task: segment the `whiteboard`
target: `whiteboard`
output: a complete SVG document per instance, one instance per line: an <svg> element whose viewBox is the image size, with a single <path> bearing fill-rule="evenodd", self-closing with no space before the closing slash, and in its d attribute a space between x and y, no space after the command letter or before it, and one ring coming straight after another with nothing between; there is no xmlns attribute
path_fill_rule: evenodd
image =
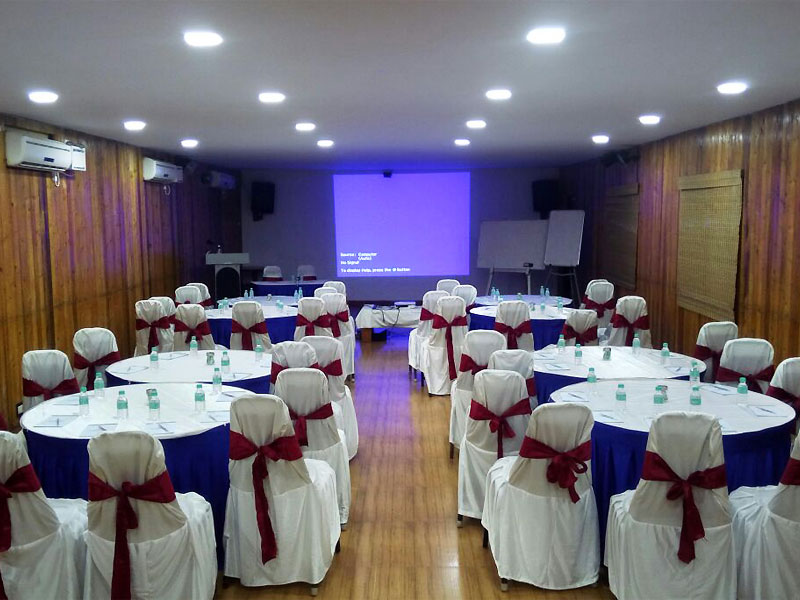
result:
<svg viewBox="0 0 800 600"><path fill-rule="evenodd" d="M493 268L497 270L526 272L525 263L531 263L533 269L541 270L545 268L545 250L548 234L548 220L524 220L522 221L485 221L481 223L478 250L478 256L477 267L482 268Z"/></svg>
<svg viewBox="0 0 800 600"><path fill-rule="evenodd" d="M547 266L573 267L579 265L584 221L585 214L583 210L553 210L550 214L546 248L544 262Z"/></svg>

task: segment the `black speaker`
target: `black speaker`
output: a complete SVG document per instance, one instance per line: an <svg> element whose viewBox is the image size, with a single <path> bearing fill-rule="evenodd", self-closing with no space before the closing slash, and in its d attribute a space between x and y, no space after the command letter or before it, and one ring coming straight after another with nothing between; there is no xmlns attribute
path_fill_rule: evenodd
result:
<svg viewBox="0 0 800 600"><path fill-rule="evenodd" d="M559 180L538 180L532 182L531 187L532 194L533 210L538 212L541 219L548 219L550 211L558 209L560 203L559 196Z"/></svg>
<svg viewBox="0 0 800 600"><path fill-rule="evenodd" d="M262 219L264 214L274 214L275 190L275 185L273 182L261 181L254 181L251 185L251 209L254 222Z"/></svg>

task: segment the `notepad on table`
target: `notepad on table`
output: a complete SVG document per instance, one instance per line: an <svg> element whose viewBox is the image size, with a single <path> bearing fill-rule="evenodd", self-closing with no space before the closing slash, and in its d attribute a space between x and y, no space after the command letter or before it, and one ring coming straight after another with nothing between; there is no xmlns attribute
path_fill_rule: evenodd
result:
<svg viewBox="0 0 800 600"><path fill-rule="evenodd" d="M623 421L615 412L611 411L597 411L593 413L595 421L602 423L612 424L613 423L622 423Z"/></svg>
<svg viewBox="0 0 800 600"><path fill-rule="evenodd" d="M777 409L770 406L759 405L751 404L739 404L740 408L741 407L752 415L758 417L776 417L780 416L780 415Z"/></svg>
<svg viewBox="0 0 800 600"><path fill-rule="evenodd" d="M703 388L713 393L720 395L732 395L737 393L736 388L728 386L717 384L704 384Z"/></svg>
<svg viewBox="0 0 800 600"><path fill-rule="evenodd" d="M105 423L101 424L90 424L81 432L80 437L94 437L103 433L115 431L117 427L117 423Z"/></svg>
<svg viewBox="0 0 800 600"><path fill-rule="evenodd" d="M199 422L204 423L227 423L229 420L229 411L209 411L202 414L198 419Z"/></svg>
<svg viewBox="0 0 800 600"><path fill-rule="evenodd" d="M554 371L561 371L570 370L569 366L562 363L549 363L544 365L547 370Z"/></svg>
<svg viewBox="0 0 800 600"><path fill-rule="evenodd" d="M44 420L37 424L37 427L62 427L67 425L76 419L78 415L76 414L63 414L61 415L51 415L45 418Z"/></svg>
<svg viewBox="0 0 800 600"><path fill-rule="evenodd" d="M162 435L175 433L176 429L175 422L147 422L142 429L147 433L153 435Z"/></svg>

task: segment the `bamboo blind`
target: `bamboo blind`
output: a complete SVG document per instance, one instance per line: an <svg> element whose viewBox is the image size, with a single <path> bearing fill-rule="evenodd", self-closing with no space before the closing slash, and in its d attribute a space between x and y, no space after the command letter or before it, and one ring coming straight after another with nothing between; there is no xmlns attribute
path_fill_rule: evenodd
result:
<svg viewBox="0 0 800 600"><path fill-rule="evenodd" d="M601 272L604 277L618 286L629 289L636 289L636 275L639 207L639 183L607 188L603 210L603 235L600 241Z"/></svg>

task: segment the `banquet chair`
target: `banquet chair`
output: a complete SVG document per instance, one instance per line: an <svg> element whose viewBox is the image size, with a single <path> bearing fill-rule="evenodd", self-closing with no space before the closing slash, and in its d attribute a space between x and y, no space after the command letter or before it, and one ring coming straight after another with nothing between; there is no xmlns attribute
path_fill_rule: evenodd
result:
<svg viewBox="0 0 800 600"><path fill-rule="evenodd" d="M241 301L233 305L232 312L230 350L254 350L259 343L265 352L271 351L272 346L261 304L254 301Z"/></svg>
<svg viewBox="0 0 800 600"><path fill-rule="evenodd" d="M318 369L302 368L287 368L278 375L275 387L275 394L283 400L288 407L304 457L321 460L330 465L336 474L336 488L340 522L344 529L348 520L351 500L351 482L345 433L341 430L337 429L325 374Z"/></svg>
<svg viewBox="0 0 800 600"><path fill-rule="evenodd" d="M706 369L703 377L704 381L714 382L724 345L729 340L738 338L738 326L732 322L710 322L703 325L699 331L693 357L705 362Z"/></svg>
<svg viewBox="0 0 800 600"><path fill-rule="evenodd" d="M737 560L738 582L738 599L747 600L796 598L800 587L800 571L797 563L796 550L800 545L800 438L796 438L789 460L778 485L759 487L740 487L730 494L730 502L732 513L732 528Z"/></svg>
<svg viewBox="0 0 800 600"><path fill-rule="evenodd" d="M224 575L239 579L243 586L281 585L298 581L311 583L313 595L330 567L340 536L339 514L336 495L336 474L325 461L304 458L298 444L286 404L275 395L244 395L231 403L230 420L231 435L229 469L230 481L226 506L223 538L225 549Z"/></svg>
<svg viewBox="0 0 800 600"><path fill-rule="evenodd" d="M172 320L165 314L163 304L157 299L137 301L135 305L136 321L136 344L134 356L147 355L155 348L159 353L173 351L174 337L173 325L174 315Z"/></svg>
<svg viewBox="0 0 800 600"><path fill-rule="evenodd" d="M202 305L202 293L197 287L190 285L186 285L176 288L175 293L175 301L176 305L187 304L195 304Z"/></svg>
<svg viewBox="0 0 800 600"><path fill-rule="evenodd" d="M303 337L313 335L319 335L332 336L330 318L326 309L325 302L320 298L313 298L303 297L298 302L298 311L294 337L295 341L299 341Z"/></svg>
<svg viewBox="0 0 800 600"><path fill-rule="evenodd" d="M317 359L315 350L307 343L303 341L285 341L275 344L272 348L271 363L270 386L271 393L274 393L275 383L280 372L287 368L296 368L300 367L313 368L317 368Z"/></svg>
<svg viewBox="0 0 800 600"><path fill-rule="evenodd" d="M343 345L338 339L325 336L308 336L301 339L301 343L306 343L313 348L317 358L317 367L327 376L329 399L341 408L342 418L336 422L344 432L348 456L351 461L357 453L359 437L358 426L354 404L350 390L345 384L346 375L343 369Z"/></svg>
<svg viewBox="0 0 800 600"><path fill-rule="evenodd" d="M576 309L568 313L562 331L567 346L574 346L577 342L583 346L596 346L599 344L598 335L598 319L595 311L586 309Z"/></svg>
<svg viewBox="0 0 800 600"><path fill-rule="evenodd" d="M355 355L355 331L351 324L352 320L345 295L337 292L324 294L321 298L325 304L325 308L328 315L332 336L342 342L343 349L343 366L345 376L354 375Z"/></svg>
<svg viewBox="0 0 800 600"><path fill-rule="evenodd" d="M641 348L652 348L649 319L646 301L640 296L625 296L617 300L614 313L611 317L610 324L611 329L608 335L608 346L632 346L635 333L639 334Z"/></svg>
<svg viewBox="0 0 800 600"><path fill-rule="evenodd" d="M344 282L336 280L330 280L323 283L324 287L331 287L335 289L336 293L340 293L346 296L346 286Z"/></svg>
<svg viewBox="0 0 800 600"><path fill-rule="evenodd" d="M720 424L713 416L703 413L667 412L656 417L650 426L641 478L636 488L611 497L607 525L605 558L611 592L619 599L702 598L734 599L736 595L736 567Z"/></svg>
<svg viewBox="0 0 800 600"><path fill-rule="evenodd" d="M22 407L25 411L51 398L80 392L79 386L66 354L58 350L32 350L24 353L22 359Z"/></svg>
<svg viewBox="0 0 800 600"><path fill-rule="evenodd" d="M438 299L432 323L432 332L425 344L425 348L422 352L422 360L421 367L429 395L449 395L452 380L457 378L457 367L460 363L461 352L464 338L468 330L464 302L462 298L450 296Z"/></svg>
<svg viewBox="0 0 800 600"><path fill-rule="evenodd" d="M494 329L505 336L508 349L522 349L533 352L534 342L531 325L530 308L526 302L518 300L512 301L502 301L497 307Z"/></svg>
<svg viewBox="0 0 800 600"><path fill-rule="evenodd" d="M189 349L192 336L196 337L199 350L215 350L215 345L209 323L203 307L198 304L183 304L178 306L176 310L173 343L173 348L176 352Z"/></svg>
<svg viewBox="0 0 800 600"><path fill-rule="evenodd" d="M455 447L459 447L464 436L465 428L473 392L474 377L481 371L487 368L490 356L497 350L505 349L506 343L505 339L499 332L488 330L475 330L468 332L465 336L456 380L452 382L450 392L451 404L449 437L450 451L450 458L453 459Z"/></svg>
<svg viewBox="0 0 800 600"><path fill-rule="evenodd" d="M167 296L153 296L148 299L157 301L161 303L164 310L164 314L168 319L170 321L170 325L172 325L174 319L174 315L176 310L176 306L174 300Z"/></svg>
<svg viewBox="0 0 800 600"><path fill-rule="evenodd" d="M297 269L297 278L302 281L311 281L316 280L316 274L314 266L310 265L299 265Z"/></svg>
<svg viewBox="0 0 800 600"><path fill-rule="evenodd" d="M600 561L599 525L596 503L591 481L591 432L594 422L591 410L586 406L575 404L545 404L533 411L518 456L501 458L490 468L486 480L486 492L482 523L485 530L484 541L491 549L501 581L501 589L506 590L508 580L519 581L542 588L558 590L581 587L593 584L598 580Z"/></svg>
<svg viewBox="0 0 800 600"><path fill-rule="evenodd" d="M314 290L314 298L321 298L324 294L333 293L337 293L337 289L331 286L326 286L324 285Z"/></svg>
<svg viewBox="0 0 800 600"><path fill-rule="evenodd" d="M88 442L89 466L89 490L87 546L88 550L84 598L157 598L162 599L201 598L210 599L214 594L217 572L214 525L210 504L197 493L175 494L165 463L164 451L160 441L143 432L126 431L99 434Z"/></svg>
<svg viewBox="0 0 800 600"><path fill-rule="evenodd" d="M477 296L477 290L474 285L461 284L454 287L451 293L454 296L461 297L465 302L467 314L475 307L475 303Z"/></svg>
<svg viewBox="0 0 800 600"><path fill-rule="evenodd" d="M442 279L437 282L436 291L445 291L449 294L452 294L453 290L456 286L460 285L459 281L455 279Z"/></svg>
<svg viewBox="0 0 800 600"><path fill-rule="evenodd" d="M86 549L84 538L87 528L86 501L81 499L51 499L46 497L29 459L23 434L15 434L0 431L0 481L8 493L3 502L6 508L5 516L0 516L0 525L6 532L0 539L0 590L4 591L4 597L15 599L57 598L67 600L79 600L83 595Z"/></svg>
<svg viewBox="0 0 800 600"><path fill-rule="evenodd" d="M531 412L531 408L524 379L520 374L512 371L487 369L475 375L473 395L468 417L465 434L460 446L458 472L458 526L461 526L464 516L480 519L483 512L486 488L487 474L494 463L505 456L514 456L518 454Z"/></svg>
<svg viewBox="0 0 800 600"><path fill-rule="evenodd" d="M538 403L538 397L535 380L535 370L533 353L518 349L514 350L506 350L497 350L491 354L488 364L488 369L499 370L508 370L517 372L524 378L532 409L535 409Z"/></svg>
<svg viewBox="0 0 800 600"><path fill-rule="evenodd" d="M196 287L200 291L201 295L201 300L200 304L206 308L214 308L214 302L210 295L209 289L205 283L197 282L193 282L186 285L189 286Z"/></svg>
<svg viewBox="0 0 800 600"><path fill-rule="evenodd" d="M73 337L73 368L79 386L84 386L90 390L94 389L94 383L97 372L102 375L105 384L105 371L108 366L121 359L115 336L109 329L96 327L94 328L84 328L77 331Z"/></svg>
<svg viewBox="0 0 800 600"><path fill-rule="evenodd" d="M790 405L795 409L795 434L798 420L798 415L800 415L800 357L786 359L780 363L776 369L768 388L766 394Z"/></svg>
<svg viewBox="0 0 800 600"><path fill-rule="evenodd" d="M737 387L740 377L745 377L748 389L755 392L765 393L774 374L774 349L768 341L756 338L737 338L726 342L723 348L715 378L716 383Z"/></svg>
<svg viewBox="0 0 800 600"><path fill-rule="evenodd" d="M614 298L615 288L613 284L604 279L597 279L589 282L586 287L585 293L580 305L580 309L587 309L595 311L598 319L598 328L605 331L608 326L615 307L615 303Z"/></svg>
<svg viewBox="0 0 800 600"><path fill-rule="evenodd" d="M415 373L421 368L420 356L423 351L422 348L432 333L432 326L433 316L438 300L449 295L446 291L441 290L439 291L429 291L424 294L422 304L419 324L410 332L408 346L408 359L409 369Z"/></svg>
<svg viewBox="0 0 800 600"><path fill-rule="evenodd" d="M278 282L283 281L282 272L280 266L270 265L269 266L265 266L262 273L262 277L264 281L269 281Z"/></svg>

